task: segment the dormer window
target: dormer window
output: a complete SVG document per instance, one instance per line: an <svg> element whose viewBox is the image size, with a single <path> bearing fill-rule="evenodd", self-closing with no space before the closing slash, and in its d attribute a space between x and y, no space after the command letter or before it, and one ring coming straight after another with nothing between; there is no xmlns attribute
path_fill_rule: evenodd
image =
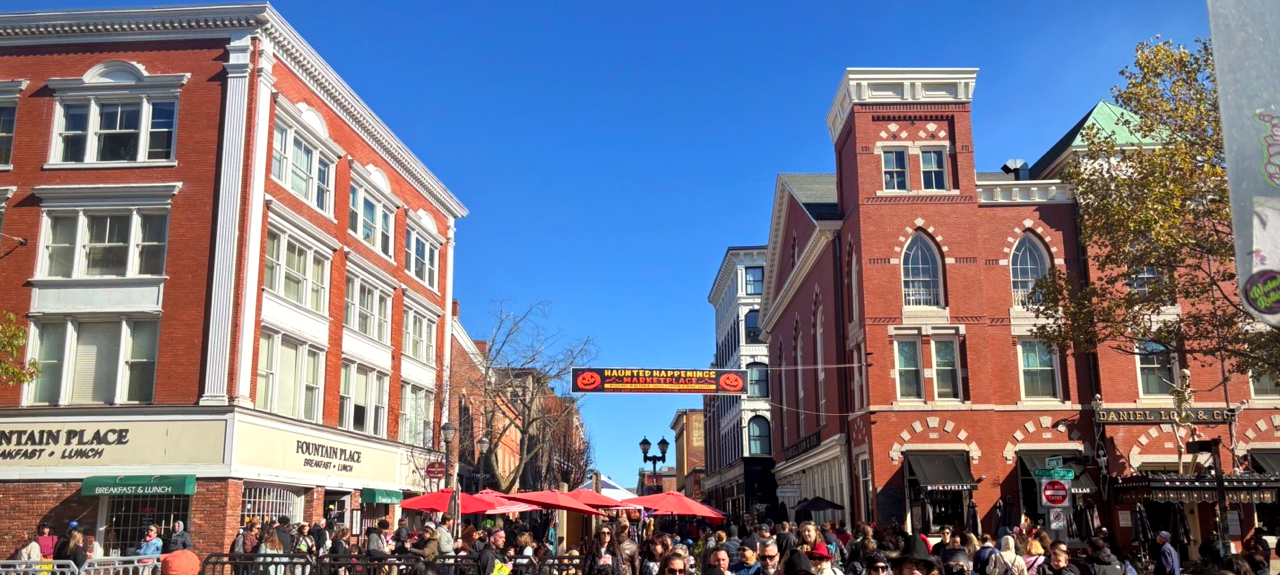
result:
<svg viewBox="0 0 1280 575"><path fill-rule="evenodd" d="M81 78L50 79L47 85L56 93L58 110L55 126L55 138L51 148L50 167L96 164L101 167L122 166L152 163L171 164L176 158L178 98L181 87L190 79L188 74L151 75L140 65L131 62L111 61L93 67Z"/></svg>

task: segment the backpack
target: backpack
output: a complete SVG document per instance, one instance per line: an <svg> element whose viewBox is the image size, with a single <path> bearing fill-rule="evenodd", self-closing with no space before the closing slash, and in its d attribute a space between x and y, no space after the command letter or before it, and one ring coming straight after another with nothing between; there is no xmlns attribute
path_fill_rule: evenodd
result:
<svg viewBox="0 0 1280 575"><path fill-rule="evenodd" d="M241 532L237 534L230 548L229 552L233 554L241 554L245 553L244 544L244 535L242 530Z"/></svg>
<svg viewBox="0 0 1280 575"><path fill-rule="evenodd" d="M995 552L990 555L988 559L985 571L987 575L1013 575L1013 567L1005 560L1000 552Z"/></svg>

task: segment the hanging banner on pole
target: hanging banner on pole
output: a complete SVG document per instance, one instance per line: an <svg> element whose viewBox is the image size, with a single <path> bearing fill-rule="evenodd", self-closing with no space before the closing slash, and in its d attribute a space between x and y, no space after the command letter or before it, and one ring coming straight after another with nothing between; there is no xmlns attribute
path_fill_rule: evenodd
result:
<svg viewBox="0 0 1280 575"><path fill-rule="evenodd" d="M612 393L676 393L737 395L746 393L747 371L741 370L699 369L599 368L573 368L571 373L573 393L607 392Z"/></svg>
<svg viewBox="0 0 1280 575"><path fill-rule="evenodd" d="M1280 14L1273 0L1208 0L1215 72L1230 192L1235 244L1235 262L1241 298L1249 312L1265 323L1280 327Z"/></svg>

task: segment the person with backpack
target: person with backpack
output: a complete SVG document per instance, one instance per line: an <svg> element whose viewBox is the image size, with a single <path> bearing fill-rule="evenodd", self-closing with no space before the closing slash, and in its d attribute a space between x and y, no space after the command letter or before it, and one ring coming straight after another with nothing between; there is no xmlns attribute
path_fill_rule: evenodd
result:
<svg viewBox="0 0 1280 575"><path fill-rule="evenodd" d="M983 534L980 540L980 544L972 556L973 574L980 575L986 573L990 561L993 555L998 553L994 545L993 539L990 534Z"/></svg>
<svg viewBox="0 0 1280 575"><path fill-rule="evenodd" d="M1016 575L1028 575L1028 570L1024 559L1017 554L1014 536L1006 535L1000 539L999 551L990 555L984 572L978 575Z"/></svg>

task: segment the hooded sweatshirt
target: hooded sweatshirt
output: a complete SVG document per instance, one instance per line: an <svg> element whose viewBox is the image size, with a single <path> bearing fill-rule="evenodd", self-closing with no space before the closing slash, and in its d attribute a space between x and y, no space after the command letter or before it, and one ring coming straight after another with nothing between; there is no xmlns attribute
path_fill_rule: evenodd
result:
<svg viewBox="0 0 1280 575"><path fill-rule="evenodd" d="M1125 570L1121 562L1106 548L1092 553L1086 557L1084 563L1089 572L1084 575L1124 575Z"/></svg>
<svg viewBox="0 0 1280 575"><path fill-rule="evenodd" d="M1017 554L1014 537L1006 535L1000 539L999 553L993 554L988 563L986 575L1000 575L1005 572L1011 575L1028 575L1026 564L1022 557ZM1009 566L1007 572L1003 569L1005 565Z"/></svg>

